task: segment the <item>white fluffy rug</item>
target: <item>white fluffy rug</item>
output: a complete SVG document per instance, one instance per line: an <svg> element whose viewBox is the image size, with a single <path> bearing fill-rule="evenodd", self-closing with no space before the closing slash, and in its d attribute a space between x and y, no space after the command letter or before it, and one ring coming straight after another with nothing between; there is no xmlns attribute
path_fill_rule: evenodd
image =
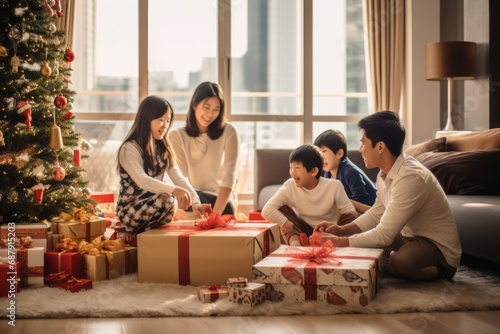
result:
<svg viewBox="0 0 500 334"><path fill-rule="evenodd" d="M196 287L154 283L137 283L137 276L133 274L107 281L94 282L94 289L76 293L49 287L24 289L15 296L16 318L123 317L205 316L277 315L321 315L343 313L386 313L500 309L500 277L488 274L462 266L452 282L442 281L429 283L423 282L410 282L393 278L385 278L382 282L382 288L374 300L366 307L350 307L321 304L314 302L297 303L287 302L274 303L268 302L253 309L231 303L226 298L213 303L203 303L198 300ZM9 302L9 298L0 298L0 306L2 317L6 317L5 313Z"/></svg>

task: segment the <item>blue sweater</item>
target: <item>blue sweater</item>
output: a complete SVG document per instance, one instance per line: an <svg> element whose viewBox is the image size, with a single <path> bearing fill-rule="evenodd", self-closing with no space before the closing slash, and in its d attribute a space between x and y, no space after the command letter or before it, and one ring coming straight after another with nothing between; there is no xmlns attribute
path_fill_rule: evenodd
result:
<svg viewBox="0 0 500 334"><path fill-rule="evenodd" d="M371 206L374 204L376 197L376 189L373 183L362 170L347 158L345 158L340 164L337 173L337 179L342 183L349 198L358 202ZM332 177L330 172L323 172L323 177L330 178Z"/></svg>

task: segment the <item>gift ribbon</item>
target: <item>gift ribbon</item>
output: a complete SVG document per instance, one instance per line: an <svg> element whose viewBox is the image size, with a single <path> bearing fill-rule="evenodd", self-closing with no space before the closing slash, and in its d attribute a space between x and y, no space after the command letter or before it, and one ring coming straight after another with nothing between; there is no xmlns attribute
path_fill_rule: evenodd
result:
<svg viewBox="0 0 500 334"><path fill-rule="evenodd" d="M112 269L114 260L113 254L112 252L124 249L124 241L120 238L112 240L103 240L102 235L93 239L92 243L82 240L79 245L79 251L83 255L87 254L96 256L102 254L106 255L106 278L109 279L109 270ZM88 267L88 263L86 263L86 267Z"/></svg>
<svg viewBox="0 0 500 334"><path fill-rule="evenodd" d="M195 226L200 229L203 230L219 228L225 228L236 223L237 220L235 216L230 214L220 215L214 212L209 208L210 213L206 220L203 220L195 223Z"/></svg>
<svg viewBox="0 0 500 334"><path fill-rule="evenodd" d="M178 236L178 255L179 285L190 285L190 275L189 244L190 236L205 232L206 230L201 230L197 227L193 225L165 225L158 228L160 230L182 231L183 233ZM236 223L234 226L226 227L223 229L226 231L231 231L252 230L263 231L264 242L263 252L263 257L268 256L270 251L269 242L269 228L265 227L238 227Z"/></svg>

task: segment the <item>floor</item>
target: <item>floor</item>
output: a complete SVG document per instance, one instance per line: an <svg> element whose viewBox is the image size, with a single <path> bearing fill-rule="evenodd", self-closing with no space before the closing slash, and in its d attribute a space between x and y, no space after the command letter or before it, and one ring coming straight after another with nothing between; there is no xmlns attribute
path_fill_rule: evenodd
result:
<svg viewBox="0 0 500 334"><path fill-rule="evenodd" d="M374 315L362 315L356 314L321 316L235 317L166 318L91 319L17 319L15 327L9 326L6 319L0 319L0 333L5 334L11 333L44 334L96 334L179 333L188 334L195 333L208 334L212 333L223 334L265 334L333 333L337 334L372 333L444 333L465 334L478 333L487 334L500 333L500 311L425 313Z"/></svg>

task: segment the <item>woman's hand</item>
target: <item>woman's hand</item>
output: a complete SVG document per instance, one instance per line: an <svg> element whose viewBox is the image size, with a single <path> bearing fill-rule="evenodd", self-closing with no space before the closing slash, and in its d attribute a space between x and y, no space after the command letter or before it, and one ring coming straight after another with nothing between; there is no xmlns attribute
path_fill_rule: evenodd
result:
<svg viewBox="0 0 500 334"><path fill-rule="evenodd" d="M191 198L189 192L183 188L177 187L173 192L173 197L174 195L177 200L178 204L178 208L182 210L187 210L191 205Z"/></svg>
<svg viewBox="0 0 500 334"><path fill-rule="evenodd" d="M314 231L320 232L321 233L325 233L332 234L338 236L342 236L343 232L343 228L340 226L334 223L324 221L315 226Z"/></svg>
<svg viewBox="0 0 500 334"><path fill-rule="evenodd" d="M193 212L197 213L196 214L196 218L202 219L206 219L210 214L212 211L211 204L203 204L197 203L192 205L193 207Z"/></svg>

